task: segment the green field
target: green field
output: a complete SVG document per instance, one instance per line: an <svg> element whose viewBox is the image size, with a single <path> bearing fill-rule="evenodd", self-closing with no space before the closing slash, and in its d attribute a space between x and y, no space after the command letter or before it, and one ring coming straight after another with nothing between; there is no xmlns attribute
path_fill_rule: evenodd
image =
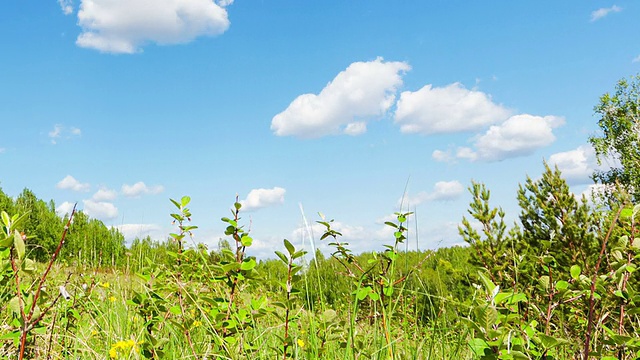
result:
<svg viewBox="0 0 640 360"><path fill-rule="evenodd" d="M614 98L606 94L601 101L603 137L590 140L601 156L616 149L622 168L594 174L607 190L590 198L574 196L559 170L548 167L538 178L527 178L516 193L520 209L516 224L505 224L503 210L490 204L490 192L484 185L473 182L469 188L472 200L458 230L468 246L417 252L407 251L412 212L399 212L388 225L394 233L378 252L355 254L332 226L333 220L322 218L317 222L325 228L320 240L330 247L331 254L308 254L285 239L269 261L245 255L254 242L242 217L242 207L236 198L229 216L221 219L227 229L216 250L193 242L191 233L199 231L191 221L188 196L173 201L175 231L165 240L137 239L127 246L121 233L78 211L59 219L54 204L42 201L27 189L15 199L0 191L2 231L0 235L0 358L7 359L376 359L572 359L576 358L633 359L640 357L640 299L638 274L640 201L638 139L638 77L630 89L622 81ZM617 105L620 112L611 112L611 104Z"/></svg>

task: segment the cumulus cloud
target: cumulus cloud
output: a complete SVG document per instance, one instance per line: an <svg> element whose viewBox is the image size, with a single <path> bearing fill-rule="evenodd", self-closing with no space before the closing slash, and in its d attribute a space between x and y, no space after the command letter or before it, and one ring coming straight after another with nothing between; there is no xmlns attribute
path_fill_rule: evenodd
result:
<svg viewBox="0 0 640 360"><path fill-rule="evenodd" d="M66 215L71 213L75 204L71 202L63 202L63 203L58 206L57 206L55 210L58 216L63 217Z"/></svg>
<svg viewBox="0 0 640 360"><path fill-rule="evenodd" d="M127 197L139 197L146 194L158 194L164 191L164 187L160 185L151 186L147 186L144 182L140 181L132 185L123 184L121 190L122 194Z"/></svg>
<svg viewBox="0 0 640 360"><path fill-rule="evenodd" d="M411 68L406 62L385 62L381 57L373 61L352 63L347 69L341 72L318 94L304 94L299 96L282 112L272 118L271 129L277 136L294 136L302 138L315 138L335 134L359 135L366 131L366 122L384 115L395 102L395 93L402 84L402 75Z"/></svg>
<svg viewBox="0 0 640 360"><path fill-rule="evenodd" d="M97 201L110 201L114 200L117 196L117 192L113 190L105 188L101 188L92 196L92 200Z"/></svg>
<svg viewBox="0 0 640 360"><path fill-rule="evenodd" d="M593 173L597 164L595 157L595 153L592 147L583 145L574 150L556 153L549 157L548 162L550 165L558 167L569 184L585 184L591 182L590 177Z"/></svg>
<svg viewBox="0 0 640 360"><path fill-rule="evenodd" d="M407 207L411 209L425 202L432 201L451 201L459 198L464 191L464 186L459 182L455 180L451 181L441 181L436 183L433 190L429 192L422 191L415 195L411 196L407 196L398 200L398 206Z"/></svg>
<svg viewBox="0 0 640 360"><path fill-rule="evenodd" d="M279 187L275 187L271 189L266 189L262 188L256 189L251 190L245 199L241 201L243 208L248 211L281 204L284 202L284 196L287 191L283 188Z"/></svg>
<svg viewBox="0 0 640 360"><path fill-rule="evenodd" d="M153 239L158 240L163 240L163 233L162 229L159 225L153 224L123 224L114 226L112 227L116 229L124 236L126 241L130 242L136 238L144 238L149 236Z"/></svg>
<svg viewBox="0 0 640 360"><path fill-rule="evenodd" d="M56 188L60 189L71 190L79 192L86 192L90 191L90 184L86 183L82 183L77 180L71 175L67 175L67 176L57 183Z"/></svg>
<svg viewBox="0 0 640 360"><path fill-rule="evenodd" d="M553 116L546 116L542 117L526 114L512 116L502 124L491 126L486 133L475 138L474 143L474 149L467 147L459 148L456 153L456 157L473 161L484 161L488 162L499 161L509 158L525 156L532 154L535 150L549 145L555 141L555 137L553 133L553 129L564 124L564 118Z"/></svg>
<svg viewBox="0 0 640 360"><path fill-rule="evenodd" d="M591 22L597 21L598 20L610 14L610 13L614 13L622 11L622 8L618 6L614 5L612 7L606 8L600 8L596 10L591 13Z"/></svg>
<svg viewBox="0 0 640 360"><path fill-rule="evenodd" d="M451 151L434 150L432 154L432 158L436 161L441 162L448 162L452 160L452 156L450 152Z"/></svg>
<svg viewBox="0 0 640 360"><path fill-rule="evenodd" d="M106 220L116 218L118 215L118 210L114 204L108 202L104 202L96 201L88 199L89 200L83 200L84 208L84 212L88 215L94 218L102 220Z"/></svg>
<svg viewBox="0 0 640 360"><path fill-rule="evenodd" d="M68 15L72 14L73 10L73 4L72 0L58 0L58 3L61 8L62 12L66 15Z"/></svg>
<svg viewBox="0 0 640 360"><path fill-rule="evenodd" d="M74 127L68 129L64 126L60 124L55 124L52 130L47 134L50 139L51 144L56 145L60 139L68 139L81 136L81 129Z"/></svg>
<svg viewBox="0 0 640 360"><path fill-rule="evenodd" d="M494 103L489 95L479 91L466 89L461 83L454 83L443 87L434 87L427 85L415 92L406 91L401 93L395 114L395 122L400 125L401 132L427 134L462 132L477 130L492 124L500 123L509 117L510 111L500 105Z"/></svg>
<svg viewBox="0 0 640 360"><path fill-rule="evenodd" d="M213 36L221 34L227 30L230 24L225 6L229 5L234 1L224 0L217 2L209 0L81 0L80 8L78 12L78 23L82 30L76 41L76 45L110 53L133 53L141 51L141 47L148 43L155 43L161 45L177 44L189 42L200 36Z"/></svg>
<svg viewBox="0 0 640 360"><path fill-rule="evenodd" d="M594 149L589 145L582 145L573 150L553 154L548 158L548 163L553 166L557 166L568 183L572 185L588 184L592 183L591 175L598 170L606 170L613 167L620 167L620 162L613 158L602 159L602 164L598 165Z"/></svg>

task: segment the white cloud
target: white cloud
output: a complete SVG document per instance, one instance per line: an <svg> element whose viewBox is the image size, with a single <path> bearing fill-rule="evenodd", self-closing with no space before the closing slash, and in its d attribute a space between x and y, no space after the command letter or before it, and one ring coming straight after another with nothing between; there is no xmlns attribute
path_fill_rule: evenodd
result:
<svg viewBox="0 0 640 360"><path fill-rule="evenodd" d="M354 123L351 123L346 126L344 130L344 133L348 135L355 136L362 134L366 132L366 122L358 122Z"/></svg>
<svg viewBox="0 0 640 360"><path fill-rule="evenodd" d="M549 157L548 162L550 165L558 167L562 173L563 177L571 184L583 184L591 182L590 177L594 172L596 164L595 153L592 147L584 145L573 150L554 154Z"/></svg>
<svg viewBox="0 0 640 360"><path fill-rule="evenodd" d="M69 15L72 14L73 10L73 4L72 0L58 0L58 4L60 5L61 9L65 15Z"/></svg>
<svg viewBox="0 0 640 360"><path fill-rule="evenodd" d="M62 128L62 126L57 124L55 126L54 124L54 129L48 133L49 138L51 139L51 143L55 145L57 143L57 139L61 136L60 135Z"/></svg>
<svg viewBox="0 0 640 360"><path fill-rule="evenodd" d="M612 191L615 191L615 186L608 184L591 184L580 194L574 194L580 200L584 196L590 204L595 205L600 205L605 195L610 195Z"/></svg>
<svg viewBox="0 0 640 360"><path fill-rule="evenodd" d="M640 55L639 55L632 60L633 63L640 62Z"/></svg>
<svg viewBox="0 0 640 360"><path fill-rule="evenodd" d="M81 192L86 192L90 191L90 184L86 183L82 183L80 182L70 175L68 175L56 184L56 188L61 189L71 190Z"/></svg>
<svg viewBox="0 0 640 360"><path fill-rule="evenodd" d="M448 162L452 160L453 159L451 154L450 151L434 150L432 154L432 158L436 161L441 162Z"/></svg>
<svg viewBox="0 0 640 360"><path fill-rule="evenodd" d="M229 26L228 14L224 6L230 5L233 1L224 0L217 3L210 0L82 0L78 14L78 23L82 29L82 33L78 36L76 44L82 47L96 49L102 52L115 53L133 53L141 51L141 47L148 43L154 43L162 45L185 43L189 42L200 36L211 36L218 35L226 31Z"/></svg>
<svg viewBox="0 0 640 360"><path fill-rule="evenodd" d="M158 194L164 191L164 187L160 185L152 186L148 187L144 182L140 181L132 185L123 184L121 190L122 194L127 197L138 197L144 194Z"/></svg>
<svg viewBox="0 0 640 360"><path fill-rule="evenodd" d="M51 144L56 145L59 140L64 137L64 139L69 139L73 137L77 137L81 136L81 130L78 128L72 127L67 131L63 125L59 124L55 124L53 129L47 133L49 138L50 138Z"/></svg>
<svg viewBox="0 0 640 360"><path fill-rule="evenodd" d="M112 219L118 217L118 210L113 203L105 202L94 201L89 199L90 200L83 200L84 206L84 212L88 215L94 218L102 220Z"/></svg>
<svg viewBox="0 0 640 360"><path fill-rule="evenodd" d="M549 145L555 141L555 137L552 130L555 128L564 124L564 118L553 116L547 116L543 117L525 114L522 114L511 117L502 124L492 126L482 135L476 138L474 142L475 149L464 147L458 149L456 156L471 161L499 161L508 158L518 157L530 155L537 149Z"/></svg>
<svg viewBox="0 0 640 360"><path fill-rule="evenodd" d="M597 21L598 20L608 15L608 14L622 11L622 8L618 6L614 5L612 7L608 8L601 8L596 10L591 13L591 22Z"/></svg>
<svg viewBox="0 0 640 360"><path fill-rule="evenodd" d="M110 201L114 200L117 196L117 192L113 190L105 188L101 188L92 196L92 200L97 201Z"/></svg>
<svg viewBox="0 0 640 360"><path fill-rule="evenodd" d="M500 105L494 103L489 95L479 91L466 89L461 83L454 83L440 88L427 85L415 92L406 91L401 93L395 114L395 122L399 124L401 132L427 134L460 132L477 130L492 124L498 123L507 119L510 114L509 110Z"/></svg>
<svg viewBox="0 0 640 360"><path fill-rule="evenodd" d="M451 181L440 181L435 184L433 191L429 192L422 191L415 195L411 196L407 196L398 200L398 206L402 206L410 210L424 202L431 201L450 201L459 198L464 191L464 186L459 182L455 180Z"/></svg>
<svg viewBox="0 0 640 360"><path fill-rule="evenodd" d="M71 213L75 204L71 202L64 202L58 206L55 210L58 216L63 217L67 214Z"/></svg>
<svg viewBox="0 0 640 360"><path fill-rule="evenodd" d="M347 247L355 253L360 253L364 251L381 250L383 244L393 242L393 228L384 224L377 230L358 225L351 225L336 221L331 223L332 229L342 234L338 239L342 243L346 242L350 244ZM325 254L333 252L334 248L328 246L329 243L333 242L333 238L327 238L324 240L319 240L326 230L326 226L316 223L310 225L314 237L315 247L321 250ZM291 237L295 241L302 238L307 232L306 228L301 227L296 229L292 232Z"/></svg>
<svg viewBox="0 0 640 360"><path fill-rule="evenodd" d="M566 180L570 185L591 184L592 182L591 175L598 170L606 170L613 167L620 167L620 162L613 158L608 158L602 159L602 164L598 165L594 149L589 145L582 145L573 150L553 154L549 157L548 162L551 166L557 166Z"/></svg>
<svg viewBox="0 0 640 360"><path fill-rule="evenodd" d="M123 224L114 226L112 227L116 229L124 236L126 241L130 242L136 238L143 238L149 236L155 240L164 240L164 234L161 227L155 224Z"/></svg>
<svg viewBox="0 0 640 360"><path fill-rule="evenodd" d="M457 199L464 191L464 187L459 181L453 180L455 181L441 181L436 183L430 197L430 201L448 201Z"/></svg>
<svg viewBox="0 0 640 360"><path fill-rule="evenodd" d="M394 103L397 88L402 85L402 75L411 68L406 62L384 62L381 57L373 61L352 63L347 69L341 72L318 94L304 94L299 96L282 112L273 117L271 125L272 131L279 136L295 136L303 138L315 138L333 134L342 134L357 135L366 132L366 121L383 116Z"/></svg>
<svg viewBox="0 0 640 360"><path fill-rule="evenodd" d="M287 191L283 188L279 187L275 187L272 189L266 189L262 188L256 189L251 190L245 199L241 201L244 210L248 211L281 204L284 202L284 196Z"/></svg>

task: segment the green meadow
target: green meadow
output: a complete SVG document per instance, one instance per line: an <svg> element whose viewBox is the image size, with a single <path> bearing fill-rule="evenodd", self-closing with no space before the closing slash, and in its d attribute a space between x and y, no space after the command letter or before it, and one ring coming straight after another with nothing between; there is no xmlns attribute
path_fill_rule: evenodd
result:
<svg viewBox="0 0 640 360"><path fill-rule="evenodd" d="M76 210L62 218L56 215L54 202L45 202L27 189L14 198L0 191L1 224L0 250L0 359L576 359L634 359L640 357L640 297L638 220L640 216L639 78L619 82L615 93L604 95L596 109L603 134L589 139L599 157L616 156L619 168L593 174L602 191L587 196L574 195L559 170L546 165L540 176L524 178L516 195L520 209L515 224L506 224L504 211L491 202L490 189L480 183L469 184L470 202L467 214L461 214L459 233L467 245L428 251L409 251L414 225L411 210L399 212L385 225L392 229L389 240L378 245L379 251L356 254L333 226L332 217L319 216L317 220L324 230L316 241L326 244L331 252L309 254L284 238L269 260L248 256L254 241L237 197L224 219L225 235L214 249L192 241L199 225L192 223L188 195L170 200L175 210L166 217L174 223L174 232L162 241L142 237L127 245L122 234Z"/></svg>

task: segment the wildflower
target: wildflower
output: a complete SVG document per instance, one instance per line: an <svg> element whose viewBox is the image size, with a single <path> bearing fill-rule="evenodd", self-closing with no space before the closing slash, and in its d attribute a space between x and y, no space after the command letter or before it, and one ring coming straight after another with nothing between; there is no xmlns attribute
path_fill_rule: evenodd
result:
<svg viewBox="0 0 640 360"><path fill-rule="evenodd" d="M110 296L109 299L111 302L115 302L116 300L117 299L113 296Z"/></svg>
<svg viewBox="0 0 640 360"><path fill-rule="evenodd" d="M101 286L106 289L110 287L110 286L109 282L104 282L100 283L100 285Z"/></svg>
<svg viewBox="0 0 640 360"><path fill-rule="evenodd" d="M124 355L128 354L132 351L138 352L138 346L137 348L138 343L131 339L127 340L122 340L117 342L110 347L109 354L110 358L114 359L120 354Z"/></svg>
<svg viewBox="0 0 640 360"><path fill-rule="evenodd" d="M300 348L304 348L305 347L305 343L302 339L298 339L297 342L297 343Z"/></svg>
<svg viewBox="0 0 640 360"><path fill-rule="evenodd" d="M59 286L59 290L60 294L65 300L69 300L71 297L67 290L66 289L64 285L60 285L62 286Z"/></svg>

